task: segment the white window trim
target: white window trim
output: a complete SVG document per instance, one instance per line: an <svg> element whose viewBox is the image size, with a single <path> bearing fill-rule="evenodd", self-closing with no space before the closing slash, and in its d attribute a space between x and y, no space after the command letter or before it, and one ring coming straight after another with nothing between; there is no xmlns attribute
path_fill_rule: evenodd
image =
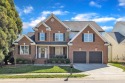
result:
<svg viewBox="0 0 125 83"><path fill-rule="evenodd" d="M46 37L45 39L45 33L44 32L40 32L39 37L40 37L40 41L45 41ZM44 33L44 40L41 39L41 34Z"/></svg>
<svg viewBox="0 0 125 83"><path fill-rule="evenodd" d="M85 35L84 38L84 42L89 42L93 42L94 37L93 39L93 33L83 33L85 34L83 35L87 34L88 37L87 41L85 41ZM92 41L89 41L89 35L92 34Z"/></svg>
<svg viewBox="0 0 125 83"><path fill-rule="evenodd" d="M28 51L28 53L21 54L21 46L28 46L29 47L29 45L20 45L20 55L29 55L29 52L30 48ZM24 49L25 51L25 48Z"/></svg>
<svg viewBox="0 0 125 83"><path fill-rule="evenodd" d="M63 36L63 40L62 41L64 41L64 37L64 33L62 33L58 32L60 33L55 33L55 41L61 41L61 38L60 34L62 34ZM60 35L59 36L59 40L56 40L56 34Z"/></svg>

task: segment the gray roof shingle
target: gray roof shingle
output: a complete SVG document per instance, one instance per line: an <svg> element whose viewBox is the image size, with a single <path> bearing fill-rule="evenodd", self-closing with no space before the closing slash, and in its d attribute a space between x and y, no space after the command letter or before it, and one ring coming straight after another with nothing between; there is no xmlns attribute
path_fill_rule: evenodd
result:
<svg viewBox="0 0 125 83"><path fill-rule="evenodd" d="M112 32L108 33L113 39L119 43L123 43L124 40L125 42L125 37L121 34L118 32Z"/></svg>
<svg viewBox="0 0 125 83"><path fill-rule="evenodd" d="M93 21L61 21L66 25L73 31L79 31L83 29L87 24L90 24L98 30L96 31L104 32L104 30L97 24Z"/></svg>
<svg viewBox="0 0 125 83"><path fill-rule="evenodd" d="M35 37L34 32L28 32L26 35L31 39L34 41L35 41Z"/></svg>

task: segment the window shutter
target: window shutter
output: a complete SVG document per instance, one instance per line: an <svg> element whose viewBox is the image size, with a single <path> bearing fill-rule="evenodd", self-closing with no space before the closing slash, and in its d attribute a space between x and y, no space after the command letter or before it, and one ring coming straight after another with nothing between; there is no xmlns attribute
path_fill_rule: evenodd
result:
<svg viewBox="0 0 125 83"><path fill-rule="evenodd" d="M53 33L53 41L55 41L55 33Z"/></svg>
<svg viewBox="0 0 125 83"><path fill-rule="evenodd" d="M38 40L40 40L40 33L38 33Z"/></svg>
<svg viewBox="0 0 125 83"><path fill-rule="evenodd" d="M29 54L31 54L31 46L29 44Z"/></svg>
<svg viewBox="0 0 125 83"><path fill-rule="evenodd" d="M84 34L82 34L82 40L84 43Z"/></svg>
<svg viewBox="0 0 125 83"><path fill-rule="evenodd" d="M45 42L47 39L47 33L45 33Z"/></svg>
<svg viewBox="0 0 125 83"><path fill-rule="evenodd" d="M93 34L93 42L95 42L95 34Z"/></svg>
<svg viewBox="0 0 125 83"><path fill-rule="evenodd" d="M63 40L65 41L65 33L63 33L63 37L64 39Z"/></svg>
<svg viewBox="0 0 125 83"><path fill-rule="evenodd" d="M18 44L18 54L20 54L20 46Z"/></svg>

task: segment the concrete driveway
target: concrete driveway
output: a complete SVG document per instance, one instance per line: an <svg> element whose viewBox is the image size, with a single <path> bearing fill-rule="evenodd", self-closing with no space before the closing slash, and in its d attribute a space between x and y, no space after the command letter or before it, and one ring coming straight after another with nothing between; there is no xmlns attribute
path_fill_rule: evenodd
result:
<svg viewBox="0 0 125 83"><path fill-rule="evenodd" d="M103 64L74 64L74 68L78 69L79 70L84 71L82 73L89 75L88 77L95 79L108 79L106 80L110 79L114 79L112 80L119 79L124 79L125 81L125 72L123 72L123 70L119 68L109 65Z"/></svg>

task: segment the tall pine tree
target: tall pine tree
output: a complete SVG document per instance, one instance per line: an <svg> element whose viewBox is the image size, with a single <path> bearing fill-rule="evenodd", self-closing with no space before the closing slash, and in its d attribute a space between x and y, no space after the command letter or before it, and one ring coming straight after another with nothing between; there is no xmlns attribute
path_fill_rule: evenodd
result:
<svg viewBox="0 0 125 83"><path fill-rule="evenodd" d="M15 6L13 0L0 0L0 60L2 60L10 51L11 46L13 41L18 37L16 36L22 32L22 23L18 13L15 8Z"/></svg>

